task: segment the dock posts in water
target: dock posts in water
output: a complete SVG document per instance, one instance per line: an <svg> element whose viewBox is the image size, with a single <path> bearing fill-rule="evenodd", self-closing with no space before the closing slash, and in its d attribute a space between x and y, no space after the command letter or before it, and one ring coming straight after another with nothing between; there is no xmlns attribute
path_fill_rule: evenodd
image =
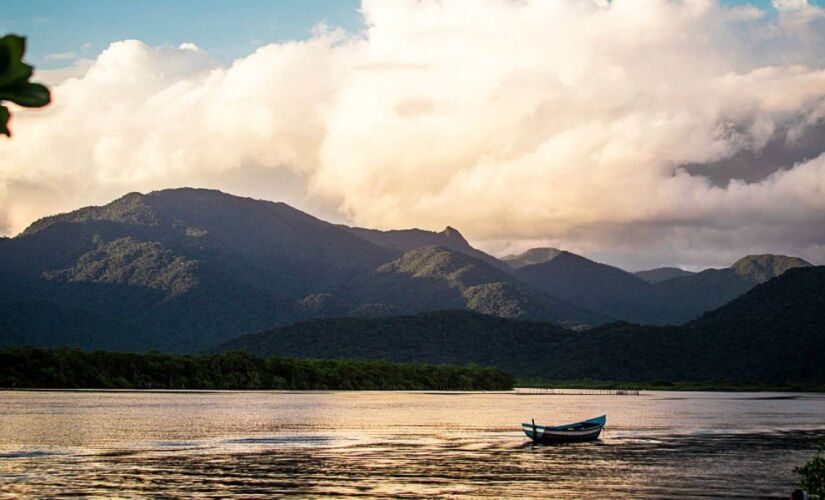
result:
<svg viewBox="0 0 825 500"><path fill-rule="evenodd" d="M519 395L623 395L631 395L636 396L640 395L640 391L631 389L585 389L563 388L515 388L515 393Z"/></svg>

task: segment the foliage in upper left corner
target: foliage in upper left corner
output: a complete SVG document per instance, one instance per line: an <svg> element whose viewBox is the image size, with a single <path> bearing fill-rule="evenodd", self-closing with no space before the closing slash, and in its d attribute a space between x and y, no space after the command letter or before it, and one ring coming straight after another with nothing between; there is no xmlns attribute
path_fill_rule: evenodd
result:
<svg viewBox="0 0 825 500"><path fill-rule="evenodd" d="M10 34L0 38L0 102L9 101L24 107L41 107L49 104L51 98L49 89L41 84L28 81L33 73L33 67L23 62L26 45L26 39L17 35ZM8 108L0 103L0 134L11 136L8 124L11 114Z"/></svg>

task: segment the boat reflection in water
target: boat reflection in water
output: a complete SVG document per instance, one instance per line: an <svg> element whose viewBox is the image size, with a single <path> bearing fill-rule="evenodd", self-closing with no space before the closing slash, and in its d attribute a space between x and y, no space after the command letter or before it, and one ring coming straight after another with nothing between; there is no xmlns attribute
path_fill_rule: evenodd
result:
<svg viewBox="0 0 825 500"><path fill-rule="evenodd" d="M526 435L536 443L553 443L576 442L592 441L598 438L606 422L606 414L602 416L579 422L563 425L550 427L536 425L534 420L530 423L523 423L522 427Z"/></svg>

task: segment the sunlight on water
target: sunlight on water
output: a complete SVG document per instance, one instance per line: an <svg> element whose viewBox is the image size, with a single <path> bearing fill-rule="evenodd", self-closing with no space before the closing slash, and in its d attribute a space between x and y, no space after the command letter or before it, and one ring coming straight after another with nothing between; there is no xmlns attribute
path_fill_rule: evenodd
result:
<svg viewBox="0 0 825 500"><path fill-rule="evenodd" d="M640 396L519 396L512 394L447 394L396 392L190 392L1 392L0 397L0 492L35 496L72 495L130 496L137 495L223 496L324 495L409 497L463 495L501 497L578 496L788 496L796 481L791 469L808 459L818 440L825 438L825 397L817 395L692 393L647 392ZM599 442L552 446L531 446L519 429L521 422L535 418L538 423L563 423L604 414L609 415L606 431Z"/></svg>

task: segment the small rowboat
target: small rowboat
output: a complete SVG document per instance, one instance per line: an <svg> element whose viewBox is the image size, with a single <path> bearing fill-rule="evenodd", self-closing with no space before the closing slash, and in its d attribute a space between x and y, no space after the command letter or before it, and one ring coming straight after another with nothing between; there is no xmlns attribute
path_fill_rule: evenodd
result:
<svg viewBox="0 0 825 500"><path fill-rule="evenodd" d="M606 416L603 415L599 417L575 423L552 427L535 425L535 421L521 424L526 435L535 442L540 443L579 442L597 440L606 423Z"/></svg>

